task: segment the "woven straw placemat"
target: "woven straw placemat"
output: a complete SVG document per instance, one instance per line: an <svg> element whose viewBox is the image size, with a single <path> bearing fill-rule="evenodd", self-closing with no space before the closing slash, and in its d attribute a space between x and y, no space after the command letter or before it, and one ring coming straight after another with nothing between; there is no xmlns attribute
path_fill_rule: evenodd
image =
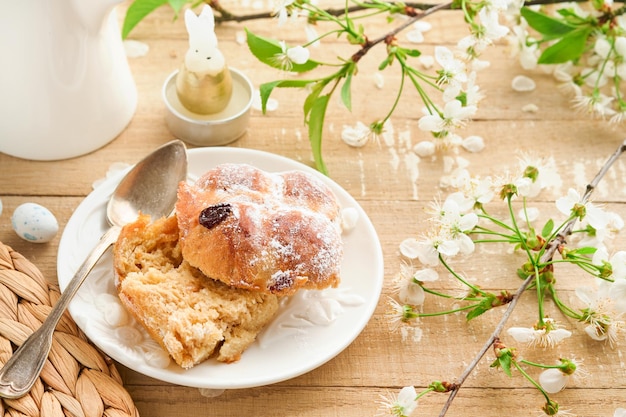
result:
<svg viewBox="0 0 626 417"><path fill-rule="evenodd" d="M138 412L131 397L122 384L121 378L113 362L90 343L66 312L56 328L51 351L39 379L29 393L20 399L3 399L0 403L0 416L9 417L19 416L56 417L72 416L77 417L139 417ZM60 295L59 290L48 282L34 265L20 254L0 242L0 365L4 364L21 343L43 322Z"/></svg>

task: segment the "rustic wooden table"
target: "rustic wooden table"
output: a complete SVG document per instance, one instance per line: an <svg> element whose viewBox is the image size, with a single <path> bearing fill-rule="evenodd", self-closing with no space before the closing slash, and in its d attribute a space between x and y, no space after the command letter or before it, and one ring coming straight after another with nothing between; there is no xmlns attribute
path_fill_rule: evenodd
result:
<svg viewBox="0 0 626 417"><path fill-rule="evenodd" d="M463 314L420 321L421 337L413 338L391 330L385 316L387 299L393 292L393 280L402 265L398 244L405 238L419 235L427 228L425 208L435 198L445 194L439 185L445 173L446 156L466 159L472 174L498 176L517 167L518 151L542 157L552 180L535 204L545 215L556 214L553 201L573 187L581 191L625 137L619 129L572 110L569 96L558 91L551 76L538 72L532 73L538 89L522 94L511 89L511 78L524 72L502 43L485 52L492 66L479 74L479 84L486 95L474 120L461 134L483 136L487 147L481 152L436 153L432 158L418 159L411 148L429 136L416 127L422 110L414 92L404 95L392 119L393 130L384 139L361 148L349 148L340 137L344 125L367 124L384 116L392 104L398 79L396 71L386 71L384 89L376 88L373 76L384 52L375 50L363 59L354 82L352 113L332 101L324 132L323 154L331 177L359 202L372 220L384 251L385 283L378 307L362 334L334 359L307 374L269 386L227 391L215 398L204 397L198 389L172 385L145 376L120 366L125 385L144 417L223 416L369 416L377 414L379 397L413 384L418 392L434 380L454 381L479 350L503 312L497 309L467 324ZM91 154L63 161L35 162L0 154L0 197L5 208L0 217L0 240L23 254L40 268L48 279L56 283L57 249L61 233L49 244L30 244L18 238L11 229L10 217L15 208L26 201L46 205L58 218L61 231L80 202L92 191L92 183L103 177L113 162L133 163L173 137L165 125L161 86L168 75L179 66L188 42L182 19L173 21L171 10L162 7L140 24L129 37L150 46L146 55L128 59L139 91L139 105L131 124L112 142ZM560 355L583 358L588 377L571 381L568 389L552 397L576 416L612 416L616 407L626 407L626 366L624 362L623 335L615 348L590 340L576 322L568 322L549 304L549 311L575 333L551 353L520 347L524 358L553 361ZM512 379L489 367L494 355L490 350L459 392L447 415L453 416L540 416L544 397L516 374ZM302 113L303 91L277 90L278 109L265 115L254 109L248 132L229 146L267 151L313 165ZM246 45L236 40L245 27L270 37L277 29L265 21L251 21L244 24L225 24L218 27L221 49L231 65L245 72L256 86L284 75L254 60ZM520 282L514 273L521 259L496 250L481 250L460 266L463 272L485 288L515 290ZM625 161L618 161L593 195L595 200L626 217ZM436 43L451 46L467 31L456 12L440 12L429 19L433 27L422 46L425 53L431 53ZM508 324L530 327L535 319L534 294L526 294ZM556 276L567 300L573 301L575 287L588 281L579 271L572 269ZM354 49L330 37L312 54L330 59L339 54L346 56ZM421 399L416 415L437 416L446 396L434 394ZM284 38L300 43L304 32L285 29ZM442 309L445 305L433 298L427 300L424 310ZM539 106L537 113L522 110L527 104ZM618 237L615 248L626 243L625 237ZM367 30L384 32L383 24ZM514 343L508 336L502 335L505 342ZM443 289L451 282L441 279Z"/></svg>

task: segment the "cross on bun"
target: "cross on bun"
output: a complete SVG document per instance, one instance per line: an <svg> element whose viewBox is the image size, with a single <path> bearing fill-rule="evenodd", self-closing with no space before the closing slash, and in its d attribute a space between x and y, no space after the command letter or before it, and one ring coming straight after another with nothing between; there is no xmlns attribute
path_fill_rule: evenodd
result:
<svg viewBox="0 0 626 417"><path fill-rule="evenodd" d="M340 279L340 266L343 254L341 235L340 207L330 188L317 178L300 171L269 173L245 164L222 164L207 172L192 185L180 183L176 208L180 232L180 242L183 258L206 275L237 288L279 295L289 295L300 289L319 289L338 286Z"/></svg>

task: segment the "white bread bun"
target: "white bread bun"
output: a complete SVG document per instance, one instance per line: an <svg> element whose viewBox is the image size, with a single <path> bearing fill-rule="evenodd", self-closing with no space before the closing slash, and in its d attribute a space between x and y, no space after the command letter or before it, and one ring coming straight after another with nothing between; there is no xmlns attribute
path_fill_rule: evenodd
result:
<svg viewBox="0 0 626 417"><path fill-rule="evenodd" d="M330 188L313 176L301 171L269 173L245 164L222 164L207 172L192 185L180 183L176 208L180 231L180 242L183 258L206 275L235 287L270 294L289 295L300 289L320 289L337 286L340 281L340 266L343 255L341 233L340 207Z"/></svg>

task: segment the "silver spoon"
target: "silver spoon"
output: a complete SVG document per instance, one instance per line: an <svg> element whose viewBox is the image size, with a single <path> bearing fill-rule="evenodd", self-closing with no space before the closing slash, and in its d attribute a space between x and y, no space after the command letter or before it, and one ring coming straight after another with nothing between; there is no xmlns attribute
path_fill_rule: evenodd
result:
<svg viewBox="0 0 626 417"><path fill-rule="evenodd" d="M187 177L187 159L185 145L180 141L176 140L163 145L138 163L126 174L113 193L107 205L106 218L111 226L104 234L70 281L57 302L40 328L29 336L0 371L0 397L9 398L18 398L28 393L38 378L50 351L54 331L67 306L93 267L108 248L117 240L122 226L135 220L140 211L155 218L170 215L176 202L178 183Z"/></svg>

